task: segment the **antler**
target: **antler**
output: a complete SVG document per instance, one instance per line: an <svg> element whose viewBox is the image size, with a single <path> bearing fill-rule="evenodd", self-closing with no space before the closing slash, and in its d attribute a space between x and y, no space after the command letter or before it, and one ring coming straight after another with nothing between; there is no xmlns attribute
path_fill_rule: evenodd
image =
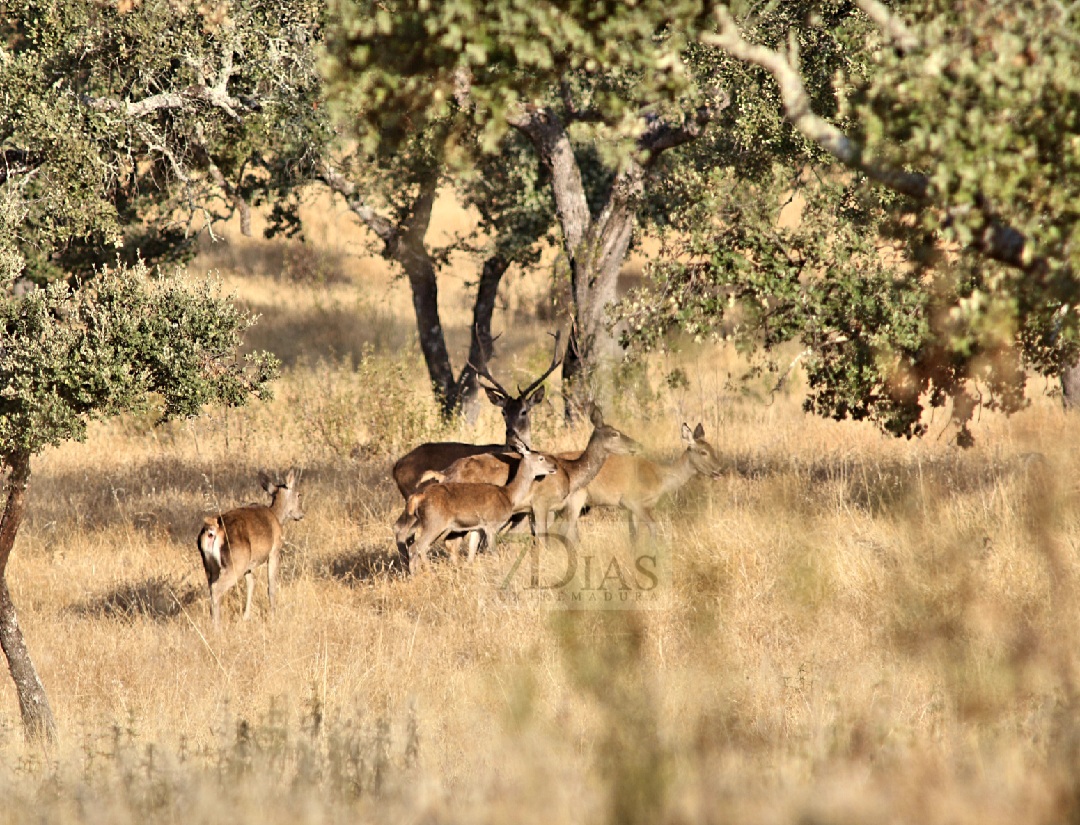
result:
<svg viewBox="0 0 1080 825"><path fill-rule="evenodd" d="M558 367L562 360L559 354L559 345L561 338L561 329L554 334L555 341L552 361L549 367L539 378L534 381L523 391L519 388L519 397L525 397L542 384L547 377Z"/></svg>
<svg viewBox="0 0 1080 825"><path fill-rule="evenodd" d="M561 338L561 329L554 334L555 341L552 362L545 372L523 391L518 384L518 399L526 397L542 384L545 379L558 367L562 360L559 354L559 345ZM512 398L511 394L504 389L489 372L486 363L481 367L470 361L466 362L474 369L478 376L483 378L492 384L495 390L507 398ZM492 343L499 338L501 334L492 339Z"/></svg>
<svg viewBox="0 0 1080 825"><path fill-rule="evenodd" d="M466 362L472 367L478 377L482 377L492 384L494 389L506 398L511 398L510 394L498 383L490 373L487 367L486 357L483 366L478 366L470 360ZM502 332L491 339L492 346L501 336Z"/></svg>

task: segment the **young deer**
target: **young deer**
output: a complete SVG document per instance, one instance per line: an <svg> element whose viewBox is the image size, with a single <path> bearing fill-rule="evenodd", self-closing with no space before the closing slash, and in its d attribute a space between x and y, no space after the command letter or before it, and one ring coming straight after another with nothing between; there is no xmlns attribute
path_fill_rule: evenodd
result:
<svg viewBox="0 0 1080 825"><path fill-rule="evenodd" d="M536 482L531 493L529 505L535 535L547 537L552 514L562 510L569 496L589 484L601 470L610 455L633 455L640 452L640 444L605 422L601 410L594 406L590 414L593 430L584 451L570 458L568 454L552 456L556 469L554 473ZM449 467L444 474L445 480L456 482L482 482L492 484L505 484L521 460L516 454L486 454L462 458Z"/></svg>
<svg viewBox="0 0 1080 825"><path fill-rule="evenodd" d="M494 550L496 533L526 504L536 479L555 472L555 464L549 456L531 451L520 441L515 446L522 453L518 471L505 485L446 481L431 483L408 498L405 510L395 525L395 538L411 573L416 573L420 562L427 562L427 551L434 542L452 532L482 532L489 550ZM476 546L470 541L469 560L474 558ZM407 543L414 533L415 539L410 550Z"/></svg>
<svg viewBox="0 0 1080 825"><path fill-rule="evenodd" d="M283 526L287 520L299 520L304 517L297 488L299 477L295 470L290 470L283 484L276 484L264 473L259 474L260 485L273 497L270 505L247 505L205 519L197 541L209 585L211 615L215 627L220 627L220 607L223 596L244 576L246 580L246 597L243 618L249 620L254 586L254 570L265 562L268 567L268 593L270 609L274 609L280 551L283 544Z"/></svg>
<svg viewBox="0 0 1080 825"><path fill-rule="evenodd" d="M491 403L500 408L506 425L506 443L480 445L457 442L429 442L420 445L399 459L393 466L392 473L399 490L406 500L416 491L425 472L443 470L462 457L479 454L503 452L513 449L510 445L515 439L531 446L531 426L529 416L532 408L541 402L546 395L543 383L561 362L559 355L560 334L555 336L554 353L550 367L526 388L514 396L504 389L490 374L486 366L474 367L479 376L490 382L491 386L482 385Z"/></svg>
<svg viewBox="0 0 1080 825"><path fill-rule="evenodd" d="M611 456L588 485L569 496L564 511L569 522L567 536L576 541L578 519L584 506L622 507L628 511L630 537L636 542L639 524L644 523L652 536L654 532L653 508L662 497L680 488L696 474L717 478L724 468L714 449L705 439L703 426L699 423L693 433L684 422L681 432L686 448L682 455L672 463L661 464L640 456Z"/></svg>

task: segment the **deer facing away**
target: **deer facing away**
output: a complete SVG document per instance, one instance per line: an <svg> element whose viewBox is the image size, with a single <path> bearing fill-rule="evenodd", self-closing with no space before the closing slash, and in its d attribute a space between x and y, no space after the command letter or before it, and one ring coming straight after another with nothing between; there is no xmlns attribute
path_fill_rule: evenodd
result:
<svg viewBox="0 0 1080 825"><path fill-rule="evenodd" d="M595 405L590 414L593 430L584 451L573 457L551 456L557 470L549 476L539 479L533 487L528 505L533 521L533 528L536 536L547 536L552 514L563 509L568 497L591 482L611 455L636 455L641 449L637 442L603 420L602 412ZM490 453L462 458L452 464L444 473L445 480L453 482L482 482L492 484L505 484L521 460L515 453Z"/></svg>
<svg viewBox="0 0 1080 825"><path fill-rule="evenodd" d="M408 498L405 510L395 525L395 536L410 573L416 573L420 562L427 562L427 552L432 544L452 532L482 532L489 550L494 550L496 532L526 505L536 479L556 472L555 462L547 455L531 451L520 441L515 445L521 454L518 472L504 485L464 482L437 482L429 484ZM470 541L469 560L474 559L476 544ZM415 539L410 549L408 542L415 534Z"/></svg>
<svg viewBox="0 0 1080 825"><path fill-rule="evenodd" d="M254 569L266 562L268 569L268 594L270 609L274 609L280 553L283 543L283 526L287 520L301 520L303 516L298 489L299 473L290 469L283 484L274 483L264 472L259 474L260 485L271 495L271 505L247 505L205 519L197 540L209 586L211 616L215 627L220 627L221 598L244 576L246 580L246 595L243 619L249 620L254 586Z"/></svg>
<svg viewBox="0 0 1080 825"><path fill-rule="evenodd" d="M628 511L630 539L636 540L639 525L644 524L652 536L654 532L653 508L662 497L680 488L696 474L717 478L724 467L712 445L706 441L703 427L700 422L692 432L685 422L680 432L686 448L679 458L669 463L659 463L641 456L612 455L588 485L570 495L563 511L568 521L568 538L577 540L577 522L584 506L620 507Z"/></svg>
<svg viewBox="0 0 1080 825"><path fill-rule="evenodd" d="M406 500L417 491L422 477L427 472L444 470L457 460L466 456L505 451L516 438L530 447L531 437L530 411L546 397L543 383L562 361L558 353L560 336L556 335L552 362L546 371L524 389L513 395L502 387L490 374L486 366L475 367L479 376L490 382L491 386L482 385L491 403L500 408L506 425L506 443L480 445L457 442L428 442L420 445L399 459L394 465L392 474L400 492Z"/></svg>

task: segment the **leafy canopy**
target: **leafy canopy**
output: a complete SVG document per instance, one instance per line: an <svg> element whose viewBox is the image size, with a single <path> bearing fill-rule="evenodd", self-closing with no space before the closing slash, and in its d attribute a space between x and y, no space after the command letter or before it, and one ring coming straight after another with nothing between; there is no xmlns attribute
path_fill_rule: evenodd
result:
<svg viewBox="0 0 1080 825"><path fill-rule="evenodd" d="M481 0L393 0L332 0L326 69L329 89L341 109L358 117L359 132L372 148L382 143L390 146L434 122L463 113L459 129L479 128L478 143L491 152L509 126L506 118L522 106L545 104L557 98L570 86L583 83L588 97L578 96L577 105L595 107L609 124L626 134L633 133L644 106L675 98L689 89L682 53L700 21L706 20L702 4L688 0L645 0L635 3L576 0L556 3L520 0L492 3Z"/></svg>
<svg viewBox="0 0 1080 825"><path fill-rule="evenodd" d="M46 446L85 438L87 422L127 412L139 412L158 404L164 419L193 416L207 403L242 405L251 394L265 398L278 364L266 352L248 356L244 364L234 360L242 335L255 320L238 310L210 281L190 285L178 275L155 277L140 263L101 271L93 280L72 287L59 281L16 298L9 289L0 300L0 457L37 453Z"/></svg>
<svg viewBox="0 0 1080 825"><path fill-rule="evenodd" d="M836 418L870 418L894 434L910 436L926 432L925 408L949 405L961 445L972 442L968 423L980 405L1012 412L1024 407L1029 371L1054 376L1077 359L1078 177L1076 173L1080 77L1065 68L1075 63L1080 39L1080 19L1056 3L1008 4L922 0L889 7L905 19L918 42L917 48L896 48L873 26L854 38L843 20L809 16L790 30L793 44L804 43L807 29L829 26L850 57L850 67L833 78L834 108L814 100L812 109L843 129L860 149L849 169L822 155L805 165L779 153L750 186L715 168L703 173L715 187L671 225L666 260L656 266L654 286L623 305L628 344L657 345L661 331L679 327L692 333L732 335L745 345L773 350L788 341L801 342L810 385L806 408ZM744 39L774 49L799 71L808 88L820 81L798 51L758 37L764 13L738 20ZM916 184L896 192L881 183L887 169L907 173ZM781 207L790 201L805 202L798 225L779 222Z"/></svg>
<svg viewBox="0 0 1080 825"><path fill-rule="evenodd" d="M293 183L295 166L325 138L324 116L317 106L322 84L315 68L321 0L245 0L220 4L167 0L103 3L92 0L0 0L0 195L16 198L24 211L16 229L16 246L25 261L25 274L38 283L77 273L86 275L120 255L127 262L185 259L194 253L198 231L247 207Z"/></svg>

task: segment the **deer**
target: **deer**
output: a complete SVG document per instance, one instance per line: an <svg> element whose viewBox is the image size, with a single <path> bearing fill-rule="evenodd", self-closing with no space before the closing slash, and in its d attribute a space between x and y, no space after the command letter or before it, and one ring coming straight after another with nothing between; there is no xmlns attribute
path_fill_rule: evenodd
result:
<svg viewBox="0 0 1080 825"><path fill-rule="evenodd" d="M706 442L704 428L700 422L693 431L684 423L681 429L681 436L686 448L679 458L669 463L658 463L642 456L611 456L587 485L569 496L563 511L568 523L568 539L576 542L578 534L577 523L584 506L619 507L627 510L630 539L637 542L639 525L645 523L651 538L655 536L653 509L662 497L679 489L695 475L718 478L724 468L712 445Z"/></svg>
<svg viewBox="0 0 1080 825"><path fill-rule="evenodd" d="M512 449L509 445L516 439L531 447L530 411L545 398L544 382L562 361L559 352L560 332L555 335L554 354L550 365L541 376L532 382L523 391L519 384L516 396L510 393L492 377L486 365L469 365L489 384L481 384L490 402L500 409L506 426L505 442L501 444L471 444L459 442L428 442L418 446L402 457L393 465L392 474L399 491L406 500L416 491L425 472L443 470L462 457L480 454L505 452Z"/></svg>
<svg viewBox="0 0 1080 825"><path fill-rule="evenodd" d="M453 532L478 532L482 534L488 550L494 550L497 531L507 524L515 513L526 505L535 480L556 472L555 462L545 454L532 451L518 438L512 445L521 455L517 473L504 484L443 481L433 480L407 500L405 510L395 524L395 537L410 574L415 574L421 562L428 563L427 551L433 543ZM468 559L473 562L477 545L470 541ZM414 539L410 549L409 539Z"/></svg>
<svg viewBox="0 0 1080 825"><path fill-rule="evenodd" d="M304 519L298 490L299 472L290 469L283 484L277 484L264 472L259 473L259 484L271 497L271 505L249 504L217 515L206 517L197 539L210 591L210 610L215 629L220 627L220 605L225 594L244 576L246 580L246 595L243 619L250 619L254 582L254 570L266 562L268 569L268 598L271 612L275 606L278 568L283 539L283 528L286 521Z"/></svg>
<svg viewBox="0 0 1080 825"><path fill-rule="evenodd" d="M602 410L594 405L589 413L593 429L585 449L578 454L551 455L557 471L535 483L528 505L534 534L547 539L553 514L563 509L569 496L589 484L601 470L609 456L618 455L622 456L637 455L641 450L640 444L614 427L604 422ZM516 454L490 453L461 458L442 473L445 480L456 482L483 482L491 484L505 484L521 460Z"/></svg>

